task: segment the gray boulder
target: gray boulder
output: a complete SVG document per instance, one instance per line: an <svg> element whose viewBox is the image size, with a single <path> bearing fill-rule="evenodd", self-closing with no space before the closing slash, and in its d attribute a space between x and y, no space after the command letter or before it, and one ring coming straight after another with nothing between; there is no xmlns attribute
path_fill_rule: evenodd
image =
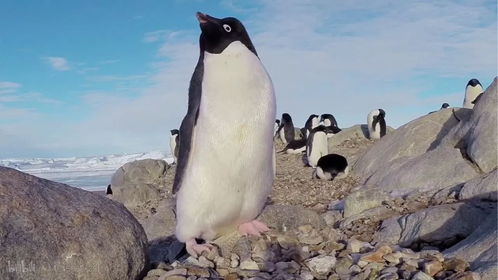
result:
<svg viewBox="0 0 498 280"><path fill-rule="evenodd" d="M478 177L469 181L464 184L459 193L459 200L476 199L476 198L493 201L497 201L497 191L498 173L497 168L491 172L480 177Z"/></svg>
<svg viewBox="0 0 498 280"><path fill-rule="evenodd" d="M477 272L481 275L481 279L486 280L495 280L498 273L498 267L497 246L498 242L497 238L498 234L497 225L497 214L495 210L482 222L472 234L452 247L444 251L445 258L449 258L456 257L468 261L471 265L471 270Z"/></svg>
<svg viewBox="0 0 498 280"><path fill-rule="evenodd" d="M460 150L452 147L441 146L436 149L408 159L401 159L393 160L389 166L383 166L387 169L377 171L364 181L366 186L378 186L381 190L389 193L393 196L403 196L415 192L436 191L448 186L452 186L463 183L479 175L478 171L474 168L472 164L461 156Z"/></svg>
<svg viewBox="0 0 498 280"><path fill-rule="evenodd" d="M2 279L139 279L146 263L146 255L147 239L141 226L123 205L96 194L29 175L10 168L0 167L0 258Z"/></svg>
<svg viewBox="0 0 498 280"><path fill-rule="evenodd" d="M142 224L145 231L149 240L154 240L167 237L173 235L175 231L175 227L176 223L175 215L173 211L174 207L174 201L171 199L165 199L158 204L157 208L153 208L148 216L143 218L139 218L140 223Z"/></svg>
<svg viewBox="0 0 498 280"><path fill-rule="evenodd" d="M118 169L113 176L111 180L111 186L113 193L112 198L124 204L126 207L131 208L143 205L149 201L158 199L161 193L171 191L166 188L166 173L170 166L163 160L145 159L127 163Z"/></svg>
<svg viewBox="0 0 498 280"><path fill-rule="evenodd" d="M374 241L378 243L398 244L404 247L416 247L420 244L428 244L435 246L447 248L468 236L480 225L483 219L496 210L496 203L482 203L477 204L469 203L460 203L440 205L425 209L419 211L411 214L389 218L383 222L379 231L374 234Z"/></svg>
<svg viewBox="0 0 498 280"><path fill-rule="evenodd" d="M437 146L437 143L455 126L459 123L459 119L467 119L472 110L466 109L458 109L448 108L423 116L404 125L384 137L373 146L359 159L353 169L355 174L364 180L377 173L379 177L385 172L388 171L393 162L397 160L404 160L418 156L423 154Z"/></svg>
<svg viewBox="0 0 498 280"><path fill-rule="evenodd" d="M382 205L382 202L389 199L389 196L385 193L377 189L367 188L362 188L355 192L354 192L347 196L344 202L344 217L346 218L354 216L366 210Z"/></svg>
<svg viewBox="0 0 498 280"><path fill-rule="evenodd" d="M480 97L474 108L469 120L461 122L442 140L447 145L457 146L463 150L466 154L483 172L487 173L497 168L497 158L496 154L498 150L498 146L497 127L498 125L497 118L498 98L497 85L497 77L493 82Z"/></svg>

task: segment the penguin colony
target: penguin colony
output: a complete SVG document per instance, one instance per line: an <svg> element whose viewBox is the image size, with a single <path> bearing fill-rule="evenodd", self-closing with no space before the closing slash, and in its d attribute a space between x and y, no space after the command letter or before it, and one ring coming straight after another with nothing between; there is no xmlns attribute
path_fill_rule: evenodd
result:
<svg viewBox="0 0 498 280"><path fill-rule="evenodd" d="M291 115L283 112L280 120L275 118L276 102L271 80L260 60L246 30L240 21L232 17L220 19L198 12L197 17L202 32L199 39L200 53L189 87L189 101L187 113L179 129L171 130L170 149L177 167L173 188L176 198L176 215L177 219L176 236L178 240L185 243L187 252L194 257L213 248L209 241L234 228L244 235L259 235L269 229L265 224L256 220L270 192L275 174L275 156L274 141L281 141L286 147L278 153L303 154L306 165L313 168L312 178L327 180L341 179L349 174L348 160L342 155L331 153L328 149L328 139L341 131L334 116L328 113L320 115L311 114L297 135ZM378 140L386 135L385 110L376 108L367 115L368 138ZM478 101L483 89L478 79L471 79L466 86L463 107L471 109ZM449 103L442 103L441 110L449 107ZM259 118L246 118L249 114ZM107 193L113 193L109 185ZM239 101L233 102L235 94Z"/></svg>

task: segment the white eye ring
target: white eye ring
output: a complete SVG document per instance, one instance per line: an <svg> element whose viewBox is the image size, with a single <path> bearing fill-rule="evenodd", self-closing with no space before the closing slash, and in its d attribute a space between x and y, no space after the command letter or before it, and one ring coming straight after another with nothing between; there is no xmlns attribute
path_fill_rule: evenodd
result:
<svg viewBox="0 0 498 280"><path fill-rule="evenodd" d="M227 24L223 24L223 27L226 32L231 32L231 27Z"/></svg>

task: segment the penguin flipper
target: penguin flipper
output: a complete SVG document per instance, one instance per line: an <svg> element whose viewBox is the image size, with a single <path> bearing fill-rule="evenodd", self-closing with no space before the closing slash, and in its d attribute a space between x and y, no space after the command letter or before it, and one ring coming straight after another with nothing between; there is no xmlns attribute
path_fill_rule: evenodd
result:
<svg viewBox="0 0 498 280"><path fill-rule="evenodd" d="M185 172L191 148L193 134L196 122L198 117L201 99L202 89L202 82L204 69L203 60L204 55L201 54L194 72L191 79L189 89L189 97L187 114L184 118L180 127L178 138L179 138L179 149L177 163L177 167L174 180L172 192L175 193L179 190L182 178Z"/></svg>

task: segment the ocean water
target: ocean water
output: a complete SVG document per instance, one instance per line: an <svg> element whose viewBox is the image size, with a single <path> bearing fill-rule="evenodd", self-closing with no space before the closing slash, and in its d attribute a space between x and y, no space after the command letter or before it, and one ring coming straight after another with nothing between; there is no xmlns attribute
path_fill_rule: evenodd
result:
<svg viewBox="0 0 498 280"><path fill-rule="evenodd" d="M90 157L52 158L41 158L19 159L14 158L8 159L0 159L0 165L13 168L35 176L91 191L98 191L105 190L111 180L112 176L117 169L128 162L144 159L161 159L171 163L173 160L169 153L161 151L152 151L154 152L97 156Z"/></svg>

